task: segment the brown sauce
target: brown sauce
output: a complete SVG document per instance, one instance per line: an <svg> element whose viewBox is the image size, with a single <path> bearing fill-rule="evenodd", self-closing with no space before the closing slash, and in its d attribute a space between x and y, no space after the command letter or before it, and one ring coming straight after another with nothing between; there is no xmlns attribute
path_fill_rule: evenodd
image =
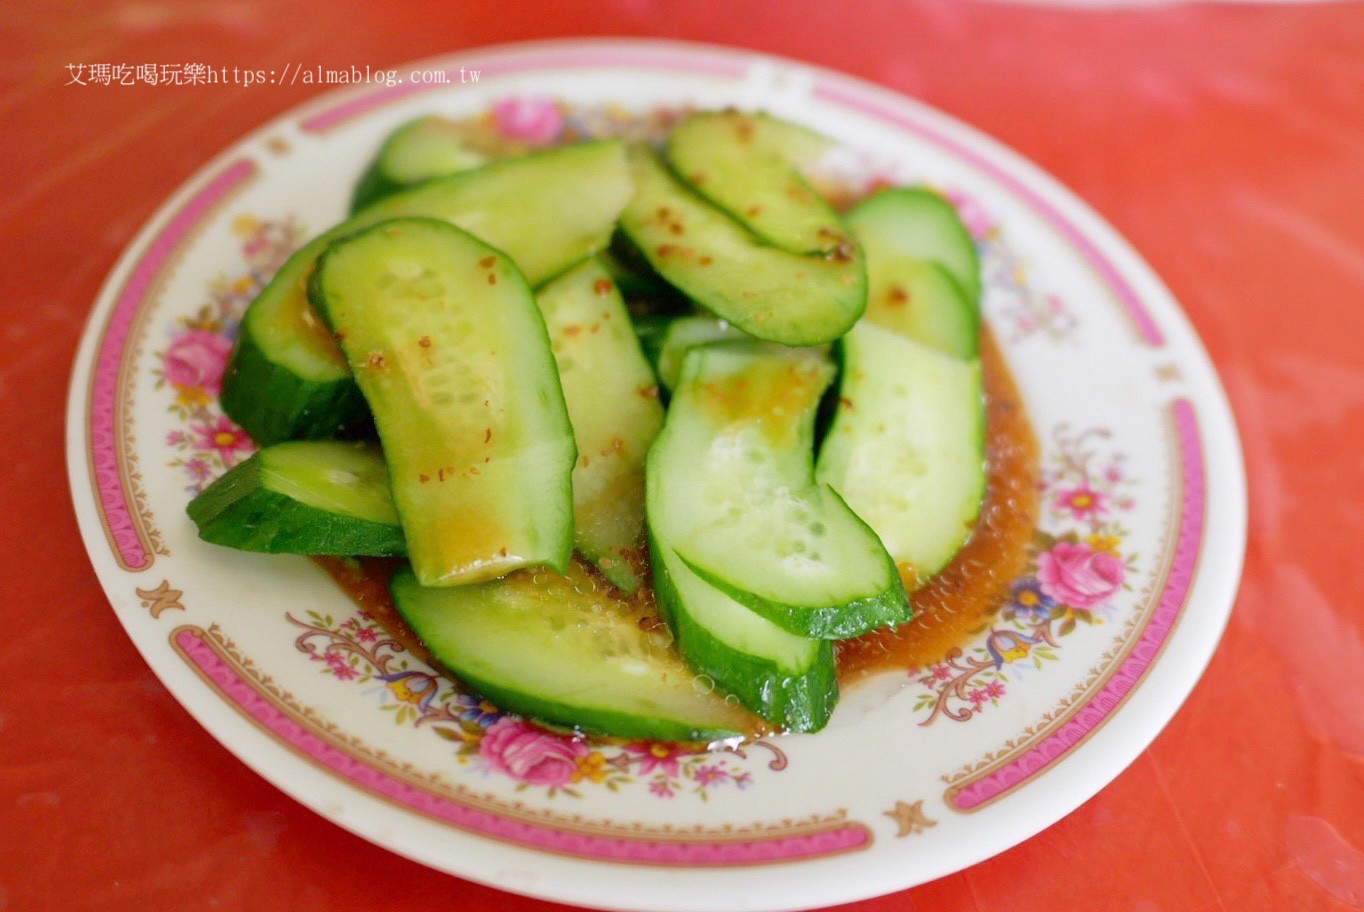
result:
<svg viewBox="0 0 1364 912"><path fill-rule="evenodd" d="M1039 509L1038 446L1016 385L992 334L983 328L980 353L987 406L987 492L977 525L969 541L940 574L913 593L914 620L894 630L881 630L837 644L838 677L845 686L874 672L908 669L941 661L949 650L966 642L1000 606L1009 586L1025 567ZM314 558L356 604L416 657L435 665L424 646L399 615L388 592L389 580L403 561L390 558ZM912 589L918 581L906 579L906 586Z"/></svg>
<svg viewBox="0 0 1364 912"><path fill-rule="evenodd" d="M428 664L437 664L424 645L399 614L390 595L389 586L392 577L405 562L403 558L380 558L374 557L344 558L319 556L312 559L330 575L340 588L392 638L401 644L413 655Z"/></svg>

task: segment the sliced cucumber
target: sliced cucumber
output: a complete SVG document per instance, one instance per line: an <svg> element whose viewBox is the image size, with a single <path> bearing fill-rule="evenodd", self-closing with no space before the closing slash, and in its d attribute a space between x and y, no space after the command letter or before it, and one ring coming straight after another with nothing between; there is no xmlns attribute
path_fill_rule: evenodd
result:
<svg viewBox="0 0 1364 912"><path fill-rule="evenodd" d="M937 262L950 274L964 292L968 304L978 315L982 288L979 260L975 243L954 206L938 193L922 188L892 188L877 192L857 205L847 218L866 250L870 270L875 270L874 261L888 262L904 257Z"/></svg>
<svg viewBox="0 0 1364 912"><path fill-rule="evenodd" d="M802 637L784 630L702 580L680 560L658 528L652 524L649 531L652 569L657 603L690 667L712 679L723 690L735 696L744 705L773 724L787 730L809 732L824 728L839 698L832 641Z"/></svg>
<svg viewBox="0 0 1364 912"><path fill-rule="evenodd" d="M600 141L556 148L521 157L494 162L483 167L427 183L375 203L361 215L367 223L400 216L427 216L448 221L504 252L532 285L538 285L608 246L618 216L632 194L632 183L623 145L616 141Z"/></svg>
<svg viewBox="0 0 1364 912"><path fill-rule="evenodd" d="M812 459L814 415L835 370L823 353L750 343L724 343L693 348L686 358L681 381L675 390L665 428L650 456L650 520L665 529L665 538L681 560L701 578L779 626L799 635L831 639L853 637L874 628L909 620L910 606L899 573L878 538L834 492L815 481Z"/></svg>
<svg viewBox="0 0 1364 912"><path fill-rule="evenodd" d="M727 341L738 341L752 338L724 321L707 316L699 315L675 318L669 321L660 338L655 365L655 372L662 386L670 392L678 385L686 353L692 348L712 342Z"/></svg>
<svg viewBox="0 0 1364 912"><path fill-rule="evenodd" d="M416 575L424 585L459 585L501 576L521 566L544 564L563 570L571 553L573 529L572 470L576 456L573 435L544 324L527 283L509 257L447 222L413 218L381 222L333 244L319 260L309 284L309 296L339 340L372 412L390 470L395 500Z"/></svg>
<svg viewBox="0 0 1364 912"><path fill-rule="evenodd" d="M351 212L355 213L381 198L432 178L442 177L480 166L486 162L485 156L471 149L463 138L463 130L459 122L430 114L408 122L400 126L385 139L377 155L359 179L352 198Z"/></svg>
<svg viewBox="0 0 1364 912"><path fill-rule="evenodd" d="M292 439L313 439L334 436L368 421L368 408L330 334L306 302L306 271L295 275L289 288L277 287L278 277L256 298L259 303L268 294L276 297L274 305L253 303L242 323L222 381L220 402L224 412L246 430L258 444L266 445ZM307 256L309 263L326 248L326 242L310 244L294 256Z"/></svg>
<svg viewBox="0 0 1364 912"><path fill-rule="evenodd" d="M978 359L981 275L974 242L951 203L929 190L902 188L879 192L856 206L847 219L866 251L870 286L867 316L842 342L845 363L839 406L820 455L817 477L833 486L876 531L908 579L922 584L942 569L970 535L985 491L984 412Z"/></svg>
<svg viewBox="0 0 1364 912"><path fill-rule="evenodd" d="M363 404L337 343L306 300L306 285L317 259L332 241L390 217L427 216L455 223L508 254L532 283L541 283L607 245L617 217L632 192L622 144L612 141L563 147L528 156L496 162L387 197L303 247L289 259L247 310L223 383L223 409L261 445L291 438L327 436L364 418Z"/></svg>
<svg viewBox="0 0 1364 912"><path fill-rule="evenodd" d="M725 321L705 314L694 313L672 317L654 317L635 320L636 330L644 350L664 391L670 393L679 381L686 353L692 348L714 342L755 341L753 337L732 326ZM828 352L831 346L811 346L811 351Z"/></svg>
<svg viewBox="0 0 1364 912"><path fill-rule="evenodd" d="M619 292L600 263L591 259L545 285L536 296L547 327L577 445L578 459L572 474L576 549L627 594L638 590L644 548L644 459L663 423L663 411L652 371L643 355Z"/></svg>
<svg viewBox="0 0 1364 912"><path fill-rule="evenodd" d="M789 345L819 345L843 336L866 307L866 278L860 248L849 242L831 254L800 255L769 245L681 182L649 151L636 147L630 153L636 193L621 215L621 226L659 274L697 303L752 336Z"/></svg>
<svg viewBox="0 0 1364 912"><path fill-rule="evenodd" d="M934 349L965 360L978 357L980 309L968 302L965 293L947 271L937 262L900 256L867 244L869 285L868 309L863 319L920 342Z"/></svg>
<svg viewBox="0 0 1364 912"><path fill-rule="evenodd" d="M829 254L851 244L848 231L832 208L802 177L798 166L812 162L835 146L831 140L806 128L764 115L731 111L694 113L673 129L666 144L666 157L674 172L702 196L734 218L767 243L794 254Z"/></svg>
<svg viewBox="0 0 1364 912"><path fill-rule="evenodd" d="M836 489L858 515L873 528L907 578L922 583L940 571L970 536L985 490L984 433L979 361L963 361L864 321L842 340L844 362L839 407L819 455L816 477Z"/></svg>
<svg viewBox="0 0 1364 912"><path fill-rule="evenodd" d="M369 444L331 441L301 441L281 443L258 452L223 475L190 502L186 510L205 541L246 551L319 555L400 555L405 553L404 537L392 499L387 468L379 448Z"/></svg>
<svg viewBox="0 0 1364 912"><path fill-rule="evenodd" d="M563 576L547 571L523 571L494 582L449 589L423 588L410 571L400 571L390 584L396 607L437 659L454 674L502 708L557 724L615 737L707 741L755 732L758 720L714 691L714 685L698 677L679 657L665 629L650 626L650 615L596 581L580 562L573 561Z"/></svg>

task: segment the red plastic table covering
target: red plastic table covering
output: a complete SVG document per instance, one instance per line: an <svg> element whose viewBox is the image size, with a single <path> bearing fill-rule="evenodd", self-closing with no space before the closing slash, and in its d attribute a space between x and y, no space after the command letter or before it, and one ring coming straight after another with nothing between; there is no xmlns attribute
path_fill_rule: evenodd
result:
<svg viewBox="0 0 1364 912"><path fill-rule="evenodd" d="M1165 278L1196 324L1227 384L1243 436L1250 478L1251 536L1244 583L1227 635L1208 672L1175 721L1124 775L1070 817L1002 856L918 889L845 907L861 910L1344 910L1364 906L1364 570L1358 555L1364 498L1364 75L1364 5L1180 6L1096 10L951 2L785 2L740 6L718 0L346 5L310 0L135 0L114 4L7 0L0 12L1 289L0 426L4 616L0 641L0 909L329 909L431 908L548 910L556 907L450 878L385 852L327 823L263 782L209 738L158 684L121 631L88 566L68 502L62 435L65 386L79 331L102 279L144 218L207 157L257 124L313 95L316 86L71 86L67 64L386 65L482 44L578 34L650 35L744 45L842 69L918 97L986 130L1046 167L1109 218Z"/></svg>

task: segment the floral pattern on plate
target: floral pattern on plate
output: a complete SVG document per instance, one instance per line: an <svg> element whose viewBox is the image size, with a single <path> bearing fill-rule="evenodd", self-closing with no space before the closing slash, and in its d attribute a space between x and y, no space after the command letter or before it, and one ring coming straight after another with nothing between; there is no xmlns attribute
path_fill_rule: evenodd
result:
<svg viewBox="0 0 1364 912"><path fill-rule="evenodd" d="M963 723L977 717L988 706L998 706L1009 686L1056 659L1063 638L1084 626L1101 625L1114 619L1113 597L1132 588L1128 580L1138 568L1137 555L1122 550L1128 532L1121 519L1138 505L1130 490L1136 481L1126 475L1124 454L1102 448L1111 434L1102 427L1076 432L1064 425L1054 431L1051 464L1042 467L1043 516L1031 547L1028 571L1010 585L1010 593L998 617L968 651L953 647L943 663L910 671L921 691L914 709L928 712L919 725L929 725L943 717Z"/></svg>
<svg viewBox="0 0 1364 912"><path fill-rule="evenodd" d="M213 279L205 302L191 316L178 318L166 349L155 353L158 365L153 371L156 389L169 389L175 394L168 408L184 426L168 433L165 443L176 453L167 466L182 470L187 479L186 492L195 496L216 478L256 449L249 436L222 413L218 400L223 374L245 309L294 250L306 239L304 229L290 217L277 222L245 216L235 219L232 228L239 241L242 265Z"/></svg>
<svg viewBox="0 0 1364 912"><path fill-rule="evenodd" d="M627 787L647 786L647 793L662 800L688 794L706 801L716 790L749 788L755 778L745 767L751 750L760 746L774 753L771 769L785 768L785 755L765 740L717 751L674 743L591 738L538 726L461 689L420 662L410 661L403 645L388 635L363 608L343 620L309 610L303 620L288 614L288 622L304 631L294 640L298 650L320 665L321 673L358 686L398 723L430 728L436 735L454 743L458 763L477 773L507 776L518 782L518 789L542 789L548 798L563 795L581 799L584 788L603 787L612 791Z"/></svg>

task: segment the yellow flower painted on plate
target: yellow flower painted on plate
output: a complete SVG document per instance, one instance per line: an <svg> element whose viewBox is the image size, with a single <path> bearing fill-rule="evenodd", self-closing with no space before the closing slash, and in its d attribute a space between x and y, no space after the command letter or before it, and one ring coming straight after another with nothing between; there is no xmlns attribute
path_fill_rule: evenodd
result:
<svg viewBox="0 0 1364 912"><path fill-rule="evenodd" d="M179 405L192 408L197 406L208 405L212 400L211 396L203 387L179 384L173 384L176 390L175 402Z"/></svg>
<svg viewBox="0 0 1364 912"><path fill-rule="evenodd" d="M600 751L592 751L587 756L579 758L577 762L577 770L573 773L572 781L576 782L586 779L594 783L601 783L607 775L607 762L605 756Z"/></svg>
<svg viewBox="0 0 1364 912"><path fill-rule="evenodd" d="M387 682L388 688L395 698L404 703L419 705L436 689L434 682L420 675L409 676Z"/></svg>
<svg viewBox="0 0 1364 912"><path fill-rule="evenodd" d="M256 233L262 225L258 219L251 215L243 214L234 219L232 223L232 230L241 237L249 237Z"/></svg>
<svg viewBox="0 0 1364 912"><path fill-rule="evenodd" d="M1118 549L1121 544L1121 539L1116 536L1095 533L1087 537L1085 541L1096 553L1107 553L1114 557L1120 557Z"/></svg>

